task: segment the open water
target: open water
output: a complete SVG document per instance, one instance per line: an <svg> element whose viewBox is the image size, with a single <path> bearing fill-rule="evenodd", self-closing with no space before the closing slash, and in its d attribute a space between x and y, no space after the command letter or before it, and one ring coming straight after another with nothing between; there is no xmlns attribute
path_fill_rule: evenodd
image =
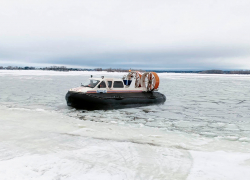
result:
<svg viewBox="0 0 250 180"><path fill-rule="evenodd" d="M68 89L78 86L82 83L87 82L91 74L95 77L103 76L121 78L125 73L89 72L64 72L42 71L12 71L0 70L0 179L62 179L144 179L228 179L250 179L250 170L250 76L244 75L212 75L190 74L178 74L164 73L160 74L160 92L166 95L167 99L164 105L158 105L136 108L102 111L90 111L78 110L66 106L65 95Z"/></svg>

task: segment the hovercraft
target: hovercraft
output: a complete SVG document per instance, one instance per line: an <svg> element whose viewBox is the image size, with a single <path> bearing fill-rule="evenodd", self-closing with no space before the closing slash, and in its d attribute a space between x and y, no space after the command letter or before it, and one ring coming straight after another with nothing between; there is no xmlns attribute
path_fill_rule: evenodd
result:
<svg viewBox="0 0 250 180"><path fill-rule="evenodd" d="M103 76L100 78L95 78L91 75L90 81L88 85L82 85L79 87L70 89L66 95L67 106L70 106L81 109L93 110L102 109L117 109L133 107L137 107L163 103L166 101L166 96L158 92L160 81L157 73L153 72L147 72L143 73L136 71L131 71L121 79L111 78L106 78Z"/></svg>

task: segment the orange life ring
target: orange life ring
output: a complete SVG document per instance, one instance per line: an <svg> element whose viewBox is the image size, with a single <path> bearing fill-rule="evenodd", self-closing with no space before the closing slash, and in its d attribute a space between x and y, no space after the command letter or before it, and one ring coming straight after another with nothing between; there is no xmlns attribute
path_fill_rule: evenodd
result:
<svg viewBox="0 0 250 180"><path fill-rule="evenodd" d="M150 73L153 74L155 78L155 84L153 88L153 89L157 89L159 86L160 80L159 79L159 75L158 77L157 73L153 72Z"/></svg>
<svg viewBox="0 0 250 180"><path fill-rule="evenodd" d="M159 86L160 81L159 79L159 75L158 77L157 73L153 72L147 72L143 74L141 80L141 86L147 89L147 91L152 91L158 88ZM147 83L146 80L146 79L148 79Z"/></svg>

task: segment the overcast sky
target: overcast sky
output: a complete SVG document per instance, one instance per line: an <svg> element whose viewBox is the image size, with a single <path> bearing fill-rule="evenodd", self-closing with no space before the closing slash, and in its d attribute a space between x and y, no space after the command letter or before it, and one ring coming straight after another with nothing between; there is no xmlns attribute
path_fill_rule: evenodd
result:
<svg viewBox="0 0 250 180"><path fill-rule="evenodd" d="M69 67L85 67L89 68L102 67L127 68L160 69L250 69L250 0L133 0L0 0L0 66L15 65L43 66L60 65L65 65Z"/></svg>

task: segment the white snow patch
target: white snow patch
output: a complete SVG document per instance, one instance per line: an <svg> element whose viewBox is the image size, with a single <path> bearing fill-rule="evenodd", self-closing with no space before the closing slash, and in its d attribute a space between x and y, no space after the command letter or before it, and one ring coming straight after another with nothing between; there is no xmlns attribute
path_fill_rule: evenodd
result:
<svg viewBox="0 0 250 180"><path fill-rule="evenodd" d="M250 158L250 154L244 153L230 153L221 151L215 152L208 152L190 151L191 155L193 159L193 163L192 168L188 177L187 180L234 180L238 179L243 180L249 180L250 174L250 170L249 172L250 167L248 163L248 162Z"/></svg>

